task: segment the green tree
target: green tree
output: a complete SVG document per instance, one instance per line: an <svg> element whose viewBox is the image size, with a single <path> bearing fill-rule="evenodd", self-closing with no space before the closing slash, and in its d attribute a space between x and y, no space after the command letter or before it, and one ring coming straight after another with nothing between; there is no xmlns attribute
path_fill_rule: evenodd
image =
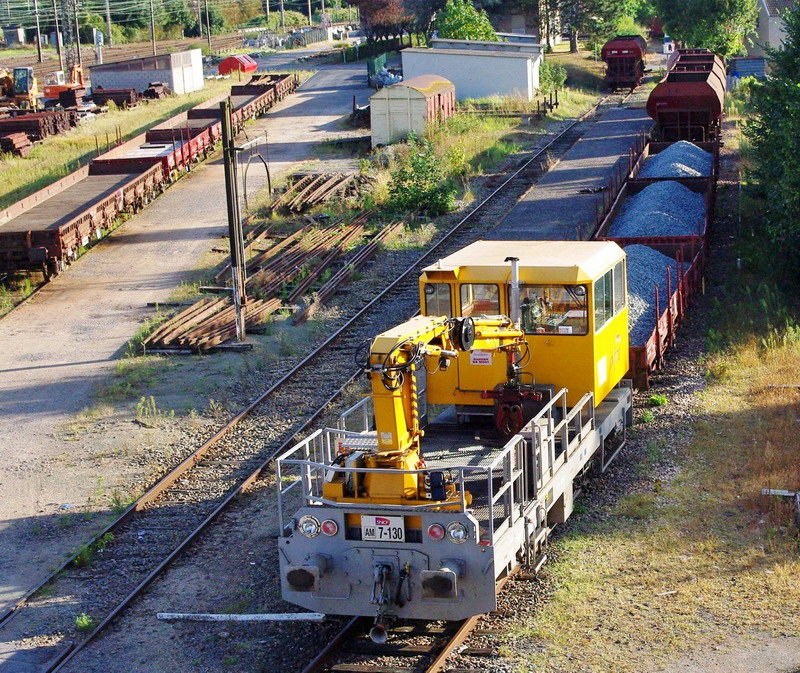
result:
<svg viewBox="0 0 800 673"><path fill-rule="evenodd" d="M744 52L744 39L755 30L758 12L757 7L757 0L657 0L658 11L664 22L666 30L673 38L691 48L700 47L707 48L725 58Z"/></svg>
<svg viewBox="0 0 800 673"><path fill-rule="evenodd" d="M560 0L559 7L562 21L570 36L570 50L576 54L578 50L578 34L587 35L590 43L601 44L617 32L617 28L624 16L631 16L635 10L635 2L622 2L618 0Z"/></svg>
<svg viewBox="0 0 800 673"><path fill-rule="evenodd" d="M455 39L468 40L500 41L487 16L485 10L477 10L472 3L465 0L447 0L445 7L437 19L437 28L440 37Z"/></svg>
<svg viewBox="0 0 800 673"><path fill-rule="evenodd" d="M765 237L780 254L775 255L776 266L791 272L800 278L800 165L797 160L800 155L800 32L800 7L784 14L786 34L781 50L766 47L770 75L764 82L751 89L751 104L755 112L745 125L744 133L750 142L753 161L749 174L753 193L760 201L760 217L753 234L758 237Z"/></svg>

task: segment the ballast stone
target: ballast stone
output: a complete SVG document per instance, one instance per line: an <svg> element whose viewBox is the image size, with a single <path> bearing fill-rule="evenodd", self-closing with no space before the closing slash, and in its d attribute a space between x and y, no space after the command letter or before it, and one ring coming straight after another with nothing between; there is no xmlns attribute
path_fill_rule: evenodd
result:
<svg viewBox="0 0 800 673"><path fill-rule="evenodd" d="M675 261L669 257L646 245L635 244L624 247L627 257L629 328L630 345L641 346L645 344L655 328L656 323L655 310L655 285L659 287L659 313L663 312L667 305L668 298L667 289L667 274L669 268L673 289L676 283Z"/></svg>
<svg viewBox="0 0 800 673"><path fill-rule="evenodd" d="M713 156L690 142L681 140L675 143L661 152L650 156L645 160L637 177L646 178L708 177L712 175Z"/></svg>
<svg viewBox="0 0 800 673"><path fill-rule="evenodd" d="M618 215L609 228L608 236L616 238L687 236L702 234L705 217L705 199L703 195L692 191L678 182L664 181L650 185L637 194L626 199Z"/></svg>

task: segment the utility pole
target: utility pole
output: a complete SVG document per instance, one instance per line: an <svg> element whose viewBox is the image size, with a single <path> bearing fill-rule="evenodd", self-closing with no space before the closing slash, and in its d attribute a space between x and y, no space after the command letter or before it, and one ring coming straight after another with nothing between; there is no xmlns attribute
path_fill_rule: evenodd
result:
<svg viewBox="0 0 800 673"><path fill-rule="evenodd" d="M205 0L205 8L206 20L207 36L209 51L210 53L212 49L211 28L209 12L209 4L208 0Z"/></svg>
<svg viewBox="0 0 800 673"><path fill-rule="evenodd" d="M34 0L34 11L36 30L37 52L38 62L41 63L43 62L41 42L41 34L40 25L38 4L38 0Z"/></svg>
<svg viewBox="0 0 800 673"><path fill-rule="evenodd" d="M75 39L77 50L77 61L79 66L82 67L82 59L80 38L79 29L79 0L73 0L73 4L75 25Z"/></svg>
<svg viewBox="0 0 800 673"><path fill-rule="evenodd" d="M155 34L155 24L154 7L153 0L150 0L150 14L151 32L151 36L152 50L154 57L157 53Z"/></svg>
<svg viewBox="0 0 800 673"><path fill-rule="evenodd" d="M308 20L309 26L312 26L312 15L311 0L307 0L308 16Z"/></svg>
<svg viewBox="0 0 800 673"><path fill-rule="evenodd" d="M285 33L286 29L285 23L284 0L279 0L280 17L281 25L281 31Z"/></svg>
<svg viewBox="0 0 800 673"><path fill-rule="evenodd" d="M231 267L233 286L233 299L235 314L237 341L244 342L246 337L245 321L246 289L244 243L239 203L236 152L231 115L232 108L230 98L220 103L222 130L223 153L226 188L230 246L231 252Z"/></svg>
<svg viewBox="0 0 800 673"><path fill-rule="evenodd" d="M52 0L54 16L57 52L59 60L59 68L62 72L64 69L64 65L62 53L62 44L61 35L59 27L58 15L57 0Z"/></svg>
<svg viewBox="0 0 800 673"><path fill-rule="evenodd" d="M109 47L113 46L112 30L112 26L110 8L109 0L105 0L106 19L108 36L108 45Z"/></svg>

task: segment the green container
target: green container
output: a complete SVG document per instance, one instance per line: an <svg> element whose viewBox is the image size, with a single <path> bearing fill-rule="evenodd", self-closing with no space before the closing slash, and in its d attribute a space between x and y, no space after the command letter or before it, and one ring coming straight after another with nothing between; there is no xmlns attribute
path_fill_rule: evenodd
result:
<svg viewBox="0 0 800 673"><path fill-rule="evenodd" d="M386 63L387 58L385 53L373 58L367 59L367 64L368 76L373 76L377 74Z"/></svg>

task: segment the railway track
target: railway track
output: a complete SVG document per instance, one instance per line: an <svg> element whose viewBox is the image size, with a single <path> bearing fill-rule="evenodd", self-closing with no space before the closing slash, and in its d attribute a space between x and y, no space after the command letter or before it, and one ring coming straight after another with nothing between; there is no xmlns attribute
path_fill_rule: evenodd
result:
<svg viewBox="0 0 800 673"><path fill-rule="evenodd" d="M58 671L109 625L241 493L265 473L272 456L290 446L297 434L311 425L357 374L352 361L353 346L396 323L399 315L411 315L417 311L417 280L421 267L479 238L496 225L509 206L546 173L552 161L561 157L586 130L601 109L623 103L622 97L609 96L580 118L566 125L551 141L525 158L504 182L445 234L435 245L411 265L399 271L392 282L313 351L155 485L47 579L29 591L7 614L0 616L0 631L7 644L47 654L34 670ZM67 634L74 631L74 615L82 611L94 617L98 626L82 640L71 643ZM91 562L91 573L81 569Z"/></svg>
<svg viewBox="0 0 800 673"><path fill-rule="evenodd" d="M438 673L446 671L453 673L473 673L462 669L458 671L446 668L447 659L457 651L464 656L491 658L495 653L492 647L462 647L471 635L493 638L504 633L499 629L480 629L482 614L456 622L436 622L394 626L391 630L391 639L383 644L372 642L367 635L371 625L370 618L354 617L344 624L317 656L303 669L302 673ZM498 582L497 593L502 592L506 584L515 574L503 578Z"/></svg>

